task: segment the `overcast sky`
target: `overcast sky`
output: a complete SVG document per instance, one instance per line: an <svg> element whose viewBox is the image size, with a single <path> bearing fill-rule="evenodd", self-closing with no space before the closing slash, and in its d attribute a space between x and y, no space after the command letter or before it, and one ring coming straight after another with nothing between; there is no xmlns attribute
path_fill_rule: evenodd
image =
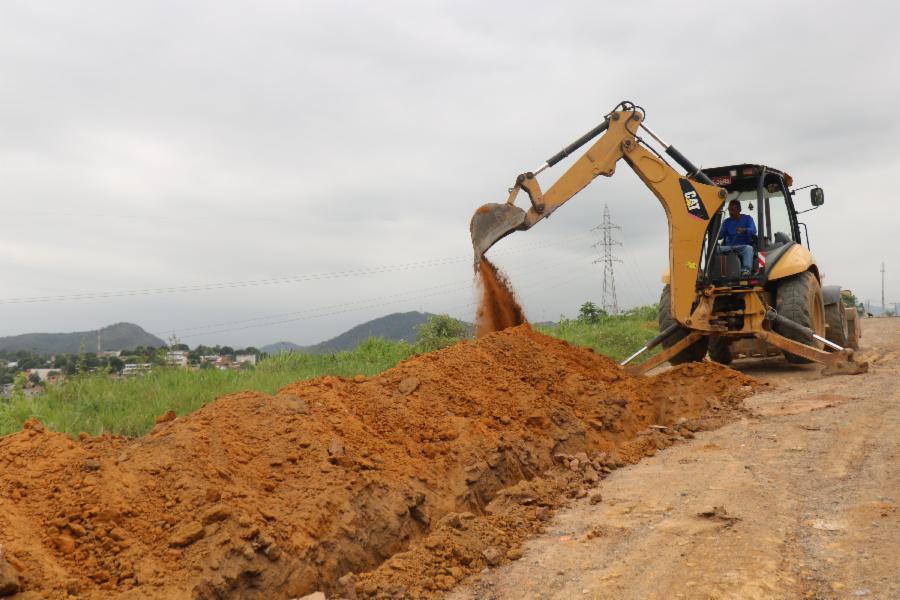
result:
<svg viewBox="0 0 900 600"><path fill-rule="evenodd" d="M470 321L475 311L468 221L479 204L504 201L513 180L598 123L619 100L630 99L647 108L648 124L698 164L765 163L792 173L796 186L816 183L825 189L826 206L804 216L826 283L849 287L862 299L880 303L881 261L885 261L887 302L900 301L900 256L897 183L900 172L900 6L895 2L634 2L471 2L81 1L3 0L0 7L0 335L87 330L126 320L166 339L174 333L187 344L262 345L280 340L312 344L384 313L412 310L444 312ZM600 178L550 219L500 242L489 254L510 277L531 320L573 316L586 299L600 303L602 268L593 262L604 202L621 230L616 277L619 305L625 307L657 301L667 254L665 216L659 204L623 162L613 179ZM564 171L565 163L540 176L545 189ZM797 207L808 208L808 195L801 193Z"/></svg>

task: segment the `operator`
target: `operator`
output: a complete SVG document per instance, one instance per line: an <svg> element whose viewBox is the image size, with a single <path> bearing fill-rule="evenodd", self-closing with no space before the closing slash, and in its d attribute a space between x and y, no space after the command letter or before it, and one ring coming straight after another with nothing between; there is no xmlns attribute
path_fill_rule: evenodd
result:
<svg viewBox="0 0 900 600"><path fill-rule="evenodd" d="M749 277L751 269L753 257L752 236L756 235L757 231L754 220L751 216L741 213L741 203L735 199L730 202L728 206L729 217L725 219L722 225L719 237L723 244L720 248L721 253L734 253L739 254L741 263L741 277Z"/></svg>

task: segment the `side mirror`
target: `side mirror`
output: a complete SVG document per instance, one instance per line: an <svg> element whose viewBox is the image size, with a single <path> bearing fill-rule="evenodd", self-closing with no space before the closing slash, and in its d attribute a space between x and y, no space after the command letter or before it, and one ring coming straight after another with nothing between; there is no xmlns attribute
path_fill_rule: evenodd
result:
<svg viewBox="0 0 900 600"><path fill-rule="evenodd" d="M824 190L819 187L815 187L811 190L810 195L811 203L814 207L818 207L824 204Z"/></svg>

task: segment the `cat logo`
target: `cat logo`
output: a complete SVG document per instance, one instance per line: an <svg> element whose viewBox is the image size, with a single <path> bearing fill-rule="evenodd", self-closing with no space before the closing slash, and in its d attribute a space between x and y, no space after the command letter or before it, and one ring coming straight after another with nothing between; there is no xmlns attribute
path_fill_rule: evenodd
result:
<svg viewBox="0 0 900 600"><path fill-rule="evenodd" d="M679 181L685 202L687 211L692 217L705 221L709 220L709 216L697 192L692 185L691 182L682 177Z"/></svg>
<svg viewBox="0 0 900 600"><path fill-rule="evenodd" d="M687 268L694 270L698 270L698 263L691 261L687 261L685 264Z"/></svg>

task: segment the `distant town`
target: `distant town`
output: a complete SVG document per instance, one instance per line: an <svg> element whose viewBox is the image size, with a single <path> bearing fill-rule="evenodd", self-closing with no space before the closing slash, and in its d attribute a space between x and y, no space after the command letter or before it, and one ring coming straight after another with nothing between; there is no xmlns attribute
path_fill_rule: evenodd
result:
<svg viewBox="0 0 900 600"><path fill-rule="evenodd" d="M54 385L79 373L107 373L110 378L125 378L139 376L158 368L240 370L254 367L263 353L255 347L236 349L226 346L199 346L192 350L185 344L174 344L157 348L140 346L132 350L68 353L59 353L48 356L28 351L0 351L0 397L9 397L17 388L26 393L38 393L49 385Z"/></svg>

